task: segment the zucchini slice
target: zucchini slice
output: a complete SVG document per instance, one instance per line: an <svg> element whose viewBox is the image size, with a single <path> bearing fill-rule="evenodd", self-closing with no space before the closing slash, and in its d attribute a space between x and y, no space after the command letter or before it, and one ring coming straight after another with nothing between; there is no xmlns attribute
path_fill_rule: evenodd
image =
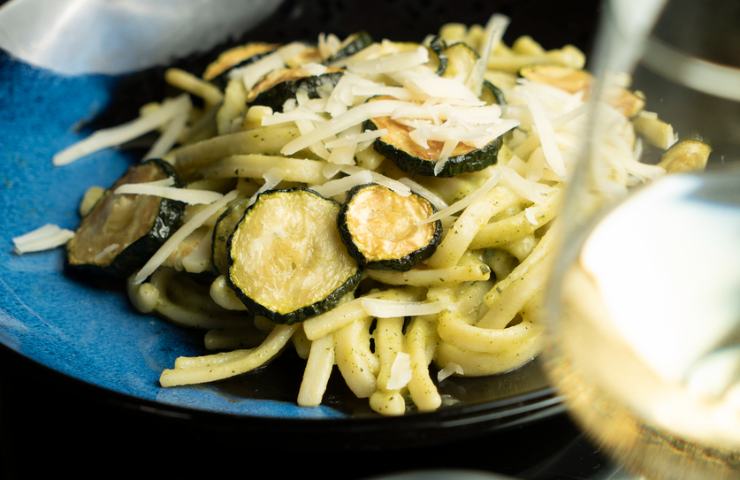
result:
<svg viewBox="0 0 740 480"><path fill-rule="evenodd" d="M330 68L328 72L320 75L311 75L302 68L296 68L277 70L269 74L257 84L248 94L247 103L251 105L262 105L270 107L274 111L282 112L286 101L295 97L299 89L305 89L309 98L319 98L323 90L328 97L329 93L338 82L342 74L338 69Z"/></svg>
<svg viewBox="0 0 740 480"><path fill-rule="evenodd" d="M428 142L430 148L425 149L412 140L409 135L410 128L388 117L377 117L365 122L364 129L386 129L387 133L374 141L373 147L377 152L392 160L399 168L409 173L427 176L450 177L468 172L481 170L495 163L501 146L503 135L498 137L480 149L461 143L457 145L451 155L437 176L434 172L434 168L443 147L443 142L435 141Z"/></svg>
<svg viewBox="0 0 740 480"><path fill-rule="evenodd" d="M227 83L227 75L231 70L248 65L258 60L271 53L276 50L279 44L257 42L253 42L245 45L234 47L220 54L217 59L207 66L203 74L203 79L214 83L222 87Z"/></svg>
<svg viewBox="0 0 740 480"><path fill-rule="evenodd" d="M179 227L184 209L184 203L154 196L125 194L112 194L119 185L161 180L171 177L175 178L175 185L179 184L173 168L166 162L159 160L149 160L138 165L133 166L107 190L93 208L83 219L73 238L67 243L67 263L71 268L120 277L127 277L140 268L159 248L170 235Z"/></svg>
<svg viewBox="0 0 740 480"><path fill-rule="evenodd" d="M659 165L665 169L668 173L675 173L705 170L711 151L711 147L707 144L699 140L687 139L678 142L668 149L662 156Z"/></svg>
<svg viewBox="0 0 740 480"><path fill-rule="evenodd" d="M480 98L488 105L496 104L502 106L506 105L505 97L503 91L501 90L488 80L484 80L482 85L482 89Z"/></svg>
<svg viewBox="0 0 740 480"><path fill-rule="evenodd" d="M447 68L448 62L447 56L443 53L447 46L445 42L440 36L432 36L425 44L428 48L430 52L430 57L429 66L434 69L437 75L443 75L443 74Z"/></svg>
<svg viewBox="0 0 740 480"><path fill-rule="evenodd" d="M325 64L330 64L353 55L367 47L373 43L373 39L367 32L361 31L352 34L346 37L335 54L326 59Z"/></svg>
<svg viewBox="0 0 740 480"><path fill-rule="evenodd" d="M472 47L462 42L458 42L451 45L444 49L442 54L446 59L446 68L442 74L443 77L456 79L468 85L471 75L480 56Z"/></svg>
<svg viewBox="0 0 740 480"><path fill-rule="evenodd" d="M229 264L228 278L230 285L250 311L263 315L279 323L295 323L333 308L344 295L356 287L361 277L361 271L355 259L349 254L340 237L337 221L340 205L306 188L270 190L260 194L255 203L246 210L228 242Z"/></svg>
<svg viewBox="0 0 740 480"><path fill-rule="evenodd" d="M361 264L371 268L406 271L433 254L441 238L442 226L440 221L421 223L435 212L434 207L427 199L415 193L405 197L384 186L372 183L354 187L349 193L346 201L339 212L338 223L342 239L350 252Z"/></svg>
<svg viewBox="0 0 740 480"><path fill-rule="evenodd" d="M212 263L218 273L225 275L228 274L229 263L228 260L228 241L249 205L249 199L243 198L238 198L231 202L215 223L212 235Z"/></svg>

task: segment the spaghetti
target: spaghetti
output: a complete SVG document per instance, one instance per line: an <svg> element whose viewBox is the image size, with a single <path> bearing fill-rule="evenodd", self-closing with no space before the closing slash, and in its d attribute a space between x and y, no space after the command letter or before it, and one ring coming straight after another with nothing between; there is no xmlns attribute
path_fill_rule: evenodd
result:
<svg viewBox="0 0 740 480"><path fill-rule="evenodd" d="M564 179L574 163L584 122L589 84L582 53L572 46L546 51L530 37L521 37L510 48L501 39L509 19L495 15L487 27L449 24L422 43L372 42L366 34L355 34L343 42L332 35L321 36L318 48L297 42L282 46L254 43L228 50L206 69L205 77L170 68L164 79L185 94L142 109L141 117L126 125L98 133L55 156L54 163L61 166L94 151L155 130L161 135L147 156L161 157L185 183L176 186L170 178L152 177L147 185L131 182L106 195L97 187L91 195L159 196L187 201L180 225L128 280L127 292L134 306L143 313L156 313L182 326L206 329L205 347L221 352L178 360L160 376L163 388L210 382L253 371L290 347L307 363L296 401L303 406L319 405L335 366L349 388L382 415L400 415L411 409L431 412L442 405L436 384L450 375L477 376L507 372L530 362L542 349L542 330L538 317ZM273 242L289 240L297 224L282 219L279 228L266 225L270 217L289 216L299 192L311 191L329 204L313 198L316 208L328 211L347 202L354 190L370 183L381 187L365 195L394 194L393 201L358 204L357 209L396 205L387 212L389 225L375 224L362 234L383 237L362 245L383 245L393 252L401 243L388 246L397 236L437 242L428 254L378 260L381 269L347 257L343 267L351 285L326 292L334 301L313 304L304 320L277 300L271 308L236 277L240 238L247 238L263 252L283 249L297 268L314 268L306 278L293 277L289 283L322 282L323 266L306 265L313 250L292 251L296 246L277 247ZM610 174L602 176L605 189L618 192L663 173L663 168L639 162L639 143L632 120L620 108L636 94L621 87L615 107L604 103L612 123L601 152ZM430 217L400 227L402 204L415 195L429 204ZM440 223L440 238L429 240L420 230ZM251 217L273 233L245 231ZM657 115L639 115L639 128L646 130ZM194 274L210 273L210 286L194 280ZM279 215L268 209L268 199L287 213ZM316 288L291 286L290 291L315 293ZM440 369L436 383L429 369L432 362ZM575 87L567 83L569 71L581 82ZM202 98L201 108L190 102L189 95ZM256 278L253 288L268 288ZM233 216L234 225L219 222Z"/></svg>

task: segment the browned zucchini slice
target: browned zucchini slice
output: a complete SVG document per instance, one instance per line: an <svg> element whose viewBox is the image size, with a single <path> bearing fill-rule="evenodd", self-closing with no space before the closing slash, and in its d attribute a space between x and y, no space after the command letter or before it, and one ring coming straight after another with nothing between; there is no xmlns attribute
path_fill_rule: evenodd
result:
<svg viewBox="0 0 740 480"><path fill-rule="evenodd" d="M421 223L434 213L434 208L428 200L414 193L404 197L386 187L375 184L365 184L353 188L339 214L338 223L342 238L350 252L360 263L370 268L379 268L406 271L433 254L440 240L442 227L440 221Z"/></svg>
<svg viewBox="0 0 740 480"><path fill-rule="evenodd" d="M308 189L271 190L260 194L255 203L247 209L231 237L228 246L230 264L228 278L231 286L249 310L281 323L295 323L333 308L345 294L353 290L360 280L361 272L355 259L349 254L340 237L337 221L340 205Z"/></svg>
<svg viewBox="0 0 740 480"><path fill-rule="evenodd" d="M387 133L376 140L372 146L375 150L390 159L401 169L409 173L430 176L435 176L434 168L443 147L443 142L437 141L428 141L429 148L425 149L410 138L410 128L388 117L376 117L365 123L365 129L386 129ZM436 176L443 177L451 177L462 173L481 170L497 161L497 156L502 143L502 135L495 139L480 149L461 143L457 145L442 169Z"/></svg>
<svg viewBox="0 0 740 480"><path fill-rule="evenodd" d="M277 44L257 42L253 42L232 48L221 53L216 60L209 64L203 74L203 79L207 81L216 81L216 83L225 83L225 75L233 69L248 65L273 52L278 46Z"/></svg>
<svg viewBox="0 0 740 480"><path fill-rule="evenodd" d="M318 98L323 90L327 96L339 80L342 74L339 70L333 67L328 67L326 73L319 75L312 75L301 67L282 69L271 72L255 85L248 95L247 100L248 104L269 106L274 111L282 111L284 103L288 100L295 97L299 89L305 89L309 98Z"/></svg>
<svg viewBox="0 0 740 480"><path fill-rule="evenodd" d="M126 277L140 268L159 248L164 242L180 225L184 204L180 202L149 195L117 194L112 193L117 187L124 184L156 181L172 177L176 178L175 172L169 164L160 160L149 160L132 167L107 190L93 208L83 219L75 235L67 244L67 264L73 268L98 272L120 277Z"/></svg>
<svg viewBox="0 0 740 480"><path fill-rule="evenodd" d="M519 72L520 76L529 80L549 85L571 93L575 93L580 91L589 92L593 78L591 74L584 70L569 67L553 65L535 65L522 68ZM628 118L632 118L644 109L645 105L644 97L638 92L634 92L624 88L618 88L609 99L609 104Z"/></svg>

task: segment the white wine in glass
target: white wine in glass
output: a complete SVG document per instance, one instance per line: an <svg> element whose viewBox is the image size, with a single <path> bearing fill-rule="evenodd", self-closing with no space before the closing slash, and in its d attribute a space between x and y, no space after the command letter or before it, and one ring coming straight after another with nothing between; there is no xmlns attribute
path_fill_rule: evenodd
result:
<svg viewBox="0 0 740 480"><path fill-rule="evenodd" d="M599 151L608 126L595 100L586 148L572 178L562 217L561 249L553 271L549 299L548 345L543 356L548 372L576 420L626 468L650 479L740 479L740 155L740 2L639 2L615 0L604 4L601 45L596 54L602 81L601 93L608 96L614 68L632 72L633 88L644 90L648 107L674 125L662 127L651 114L640 113L651 128L637 128L644 156L654 154L669 174L623 193L604 188L613 173Z"/></svg>

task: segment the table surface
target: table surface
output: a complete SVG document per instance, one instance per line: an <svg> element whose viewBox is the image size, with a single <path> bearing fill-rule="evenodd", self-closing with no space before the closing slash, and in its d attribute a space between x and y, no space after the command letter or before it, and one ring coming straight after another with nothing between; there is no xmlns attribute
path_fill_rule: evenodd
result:
<svg viewBox="0 0 740 480"><path fill-rule="evenodd" d="M35 478L45 473L96 474L175 475L190 474L247 474L256 471L255 461L282 476L315 474L324 480L362 478L412 470L466 469L500 473L523 479L603 479L616 477L615 469L564 414L529 425L507 431L432 447L371 451L323 451L306 438L306 449L291 450L274 443L268 445L257 435L166 417L120 405L105 391L79 384L35 364L0 346L0 478ZM100 472L100 464L109 470Z"/></svg>

